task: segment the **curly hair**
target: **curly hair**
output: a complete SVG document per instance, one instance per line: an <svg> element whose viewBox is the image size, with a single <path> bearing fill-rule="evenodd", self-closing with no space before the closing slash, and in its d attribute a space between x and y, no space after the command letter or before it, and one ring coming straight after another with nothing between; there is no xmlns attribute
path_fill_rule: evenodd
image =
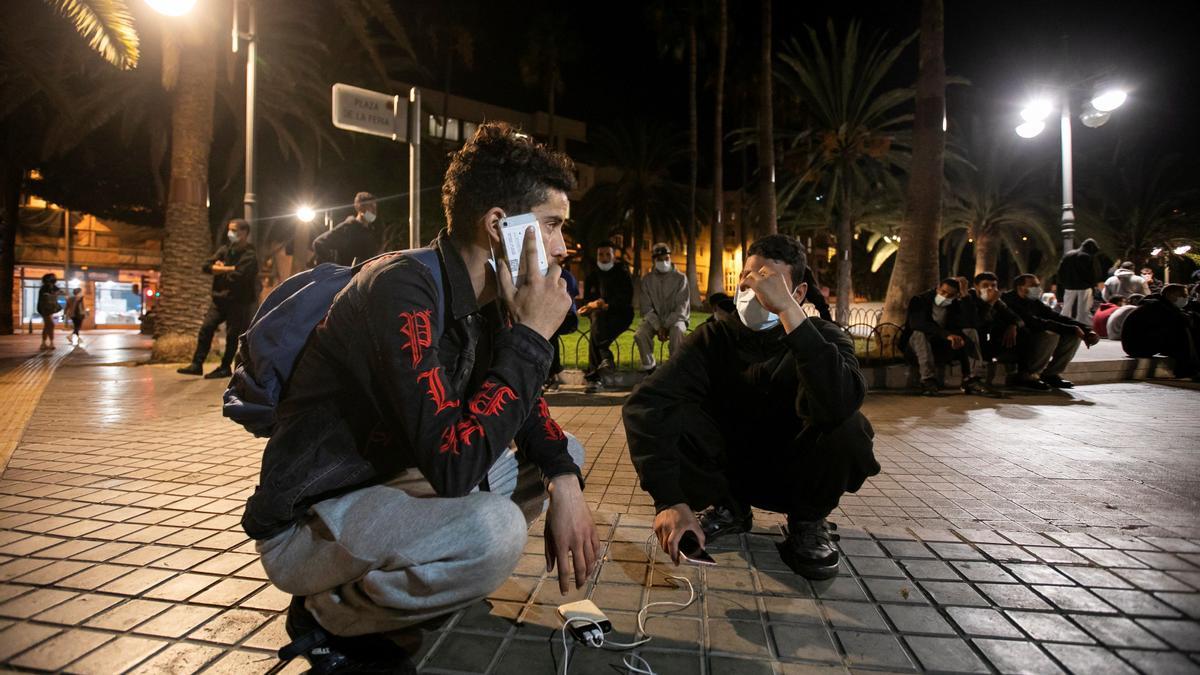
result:
<svg viewBox="0 0 1200 675"><path fill-rule="evenodd" d="M770 234L762 237L752 243L747 250L746 258L755 255L789 265L791 269L792 285L797 286L804 281L807 264L807 258L804 248L797 239L788 235L780 234Z"/></svg>
<svg viewBox="0 0 1200 675"><path fill-rule="evenodd" d="M473 233L471 226L491 208L498 207L510 215L525 213L549 198L548 192L551 188L569 193L576 185L574 164L567 155L551 150L502 121L481 124L473 137L459 150L453 154L442 186L442 204L450 232L457 237L472 237Z"/></svg>

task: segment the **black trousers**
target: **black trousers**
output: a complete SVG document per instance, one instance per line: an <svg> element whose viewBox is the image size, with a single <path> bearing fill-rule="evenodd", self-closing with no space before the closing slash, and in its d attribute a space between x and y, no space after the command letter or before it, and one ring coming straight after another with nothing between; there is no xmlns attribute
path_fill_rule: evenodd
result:
<svg viewBox="0 0 1200 675"><path fill-rule="evenodd" d="M845 492L856 492L867 478L879 473L880 467L873 454L873 429L865 417L858 411L836 428L823 432L810 428L791 439L769 440L764 429L721 429L712 417L698 407L687 413L687 428L681 441L680 483L690 506L697 510L732 499L742 504L785 514L799 520L818 520L826 517L834 510Z"/></svg>
<svg viewBox="0 0 1200 675"><path fill-rule="evenodd" d="M203 364L211 348L212 340L220 324L225 323L226 347L222 357L221 367L230 369L237 349L238 338L244 333L253 317L254 305L239 303L221 304L211 303L199 331L196 349L192 363L196 365Z"/></svg>
<svg viewBox="0 0 1200 675"><path fill-rule="evenodd" d="M630 327L633 317L633 308L611 309L594 314L592 319L589 346L589 368L592 373L596 370L604 360L615 361L612 351L609 347L616 340L618 336Z"/></svg>

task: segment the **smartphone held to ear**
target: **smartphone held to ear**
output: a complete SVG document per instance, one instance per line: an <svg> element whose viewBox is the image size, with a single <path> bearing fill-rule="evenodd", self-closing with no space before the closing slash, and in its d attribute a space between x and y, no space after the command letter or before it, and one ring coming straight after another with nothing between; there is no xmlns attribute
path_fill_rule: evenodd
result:
<svg viewBox="0 0 1200 675"><path fill-rule="evenodd" d="M501 240L509 269L511 273L514 287L519 285L518 281L525 235L527 230L532 228L535 234L538 267L543 275L548 271L548 264L540 227L536 216L532 212L503 218L500 223L500 230Z"/></svg>

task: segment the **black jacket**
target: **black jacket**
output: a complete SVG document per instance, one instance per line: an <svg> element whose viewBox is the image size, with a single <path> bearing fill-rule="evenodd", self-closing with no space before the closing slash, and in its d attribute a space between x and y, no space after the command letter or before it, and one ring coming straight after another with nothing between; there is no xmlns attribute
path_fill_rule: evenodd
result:
<svg viewBox="0 0 1200 675"><path fill-rule="evenodd" d="M615 315L633 311L633 287L632 278L628 268L623 262L617 261L609 271L603 271L594 266L586 278L584 299L585 303L598 299L604 299L608 304L608 312Z"/></svg>
<svg viewBox="0 0 1200 675"><path fill-rule="evenodd" d="M247 243L239 245L222 245L213 256L202 265L201 270L205 273L212 274L212 266L217 262L236 267L233 271L221 274L213 274L212 289L212 300L218 304L253 304L257 302L259 286L257 257L254 246Z"/></svg>
<svg viewBox="0 0 1200 675"><path fill-rule="evenodd" d="M427 268L403 256L383 256L364 267L338 296L302 354L278 408L278 427L264 451L259 484L248 502L242 522L247 533L258 540L272 536L303 515L308 506L323 499L391 479L403 469L416 466L441 497L462 497L485 480L488 469L512 441L547 477L580 472L567 451L565 434L552 418L540 392L551 362L551 346L542 336L522 325L504 327L496 302L478 308L465 264L444 232L435 241L443 271L444 326L440 340L433 340L439 329L435 283Z"/></svg>
<svg viewBox="0 0 1200 675"><path fill-rule="evenodd" d="M380 252L381 245L378 234L368 225L356 216L350 216L331 230L318 236L313 242L314 257L315 263L331 262L342 265L350 265L368 260Z"/></svg>
<svg viewBox="0 0 1200 675"><path fill-rule="evenodd" d="M622 409L631 458L644 490L651 495L658 509L686 501L680 482L679 441L688 423L688 410L697 405L716 421L731 443L745 442L753 435L753 443L789 445L804 429L832 430L857 413L868 389L854 354L854 343L838 326L817 318L808 318L787 335L781 325L762 332L751 331L735 317L703 324L690 334L681 348L634 391ZM879 469L877 465L863 468L868 475Z"/></svg>
<svg viewBox="0 0 1200 675"><path fill-rule="evenodd" d="M1146 296L1126 318L1121 331L1121 343L1126 354L1132 357L1150 357L1163 352L1166 346L1183 340L1178 340L1178 335L1186 335L1189 330L1195 330L1200 327L1197 315L1185 309L1181 309L1162 298L1161 294Z"/></svg>
<svg viewBox="0 0 1200 675"><path fill-rule="evenodd" d="M909 337L915 332L920 331L933 338L944 340L953 334L961 334L962 322L960 315L962 301L956 300L947 307L945 325L940 325L934 320L932 312L935 305L934 298L936 294L936 288L917 295L910 299L906 312L906 320L900 335L900 346L907 347Z"/></svg>
<svg viewBox="0 0 1200 675"><path fill-rule="evenodd" d="M970 288L966 296L958 299L955 304L958 308L957 321L960 328L973 328L981 333L1002 330L1011 325L1021 325L1021 318L1007 306L1003 299L998 298L995 302L990 304L981 299L974 288Z"/></svg>
<svg viewBox="0 0 1200 675"><path fill-rule="evenodd" d="M1082 290L1094 288L1095 284L1106 281L1108 275L1098 254L1098 247L1095 241L1091 239L1086 239L1079 248L1068 251L1060 261L1057 278L1059 288L1066 290Z"/></svg>
<svg viewBox="0 0 1200 675"><path fill-rule="evenodd" d="M1082 329L1085 333L1093 331L1091 326L1073 320L1053 310L1038 299L1032 299L1021 296L1014 289L1002 294L1001 299L1006 305L1021 321L1020 326L1032 332L1050 331L1064 336L1074 334L1076 328Z"/></svg>

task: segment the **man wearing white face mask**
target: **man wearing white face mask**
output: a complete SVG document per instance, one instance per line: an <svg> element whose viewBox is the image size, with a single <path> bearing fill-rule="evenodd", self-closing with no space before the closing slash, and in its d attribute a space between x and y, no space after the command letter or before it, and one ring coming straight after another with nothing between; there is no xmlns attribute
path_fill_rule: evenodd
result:
<svg viewBox="0 0 1200 675"><path fill-rule="evenodd" d="M602 388L602 374L615 369L615 359L610 347L619 335L630 327L633 317L633 284L629 270L624 263L615 259L615 248L611 242L605 240L596 246L596 267L586 276L585 284L584 303L577 312L590 318L589 353L589 370L584 374L587 381L587 393L595 393Z"/></svg>
<svg viewBox="0 0 1200 675"><path fill-rule="evenodd" d="M201 325L193 358L189 365L176 371L181 374L200 375L217 328L224 322L226 328L226 343L220 366L206 375L207 379L229 378L232 374L231 366L236 352L238 339L250 324L258 299L257 259L255 249L250 242L250 224L241 218L227 222L226 241L202 267L202 271L212 275L212 301Z"/></svg>
<svg viewBox="0 0 1200 675"><path fill-rule="evenodd" d="M701 543L751 529L752 506L788 515L788 534L779 551L794 571L809 578L829 578L837 574L838 556L826 517L836 508L843 493L856 490L880 468L873 455L873 428L859 411L867 386L854 354L854 343L836 324L804 314L806 253L796 240L784 235L767 235L750 246L739 289L736 315L699 326L671 358L635 389L622 410L630 454L644 490L650 494L658 512L653 525L661 547L678 563L680 537L691 531Z"/></svg>
<svg viewBox="0 0 1200 675"><path fill-rule="evenodd" d="M331 262L342 265L353 265L372 258L380 252L381 244L377 228L371 227L377 217L377 205L374 196L368 192L358 192L354 199L355 213L331 230L317 237L313 242L314 258L316 263Z"/></svg>
<svg viewBox="0 0 1200 675"><path fill-rule="evenodd" d="M996 397L997 392L985 382L986 364L982 356L982 340L978 326L967 325L960 297L962 284L956 278L945 278L936 288L917 295L910 299L905 323L899 341L917 361L920 374L921 395L938 396L941 387L937 375L938 357L959 362L962 374L961 388L964 393Z"/></svg>
<svg viewBox="0 0 1200 675"><path fill-rule="evenodd" d="M1166 284L1161 293L1148 296L1129 314L1122 327L1120 340L1125 353L1132 357L1150 357L1160 353L1173 359L1172 370L1177 378L1190 378L1200 381L1200 315L1187 309L1188 301L1187 287L1181 284Z"/></svg>
<svg viewBox="0 0 1200 675"><path fill-rule="evenodd" d="M655 270L641 278L640 308L642 313L642 319L634 338L641 356L641 371L652 371L657 366L654 352L654 338L668 342L671 354L675 353L685 337L690 313L690 295L686 276L674 268L671 261L671 251L666 243L658 243L651 247Z"/></svg>
<svg viewBox="0 0 1200 675"><path fill-rule="evenodd" d="M1002 300L1021 319L1015 349L1019 371L1008 379L1007 384L1037 391L1072 388L1074 384L1060 376L1072 360L1081 342L1089 347L1099 342L1099 336L1088 325L1056 312L1041 302L1042 288L1039 278L1032 274L1021 274L1014 279L1012 290L1002 296Z"/></svg>

